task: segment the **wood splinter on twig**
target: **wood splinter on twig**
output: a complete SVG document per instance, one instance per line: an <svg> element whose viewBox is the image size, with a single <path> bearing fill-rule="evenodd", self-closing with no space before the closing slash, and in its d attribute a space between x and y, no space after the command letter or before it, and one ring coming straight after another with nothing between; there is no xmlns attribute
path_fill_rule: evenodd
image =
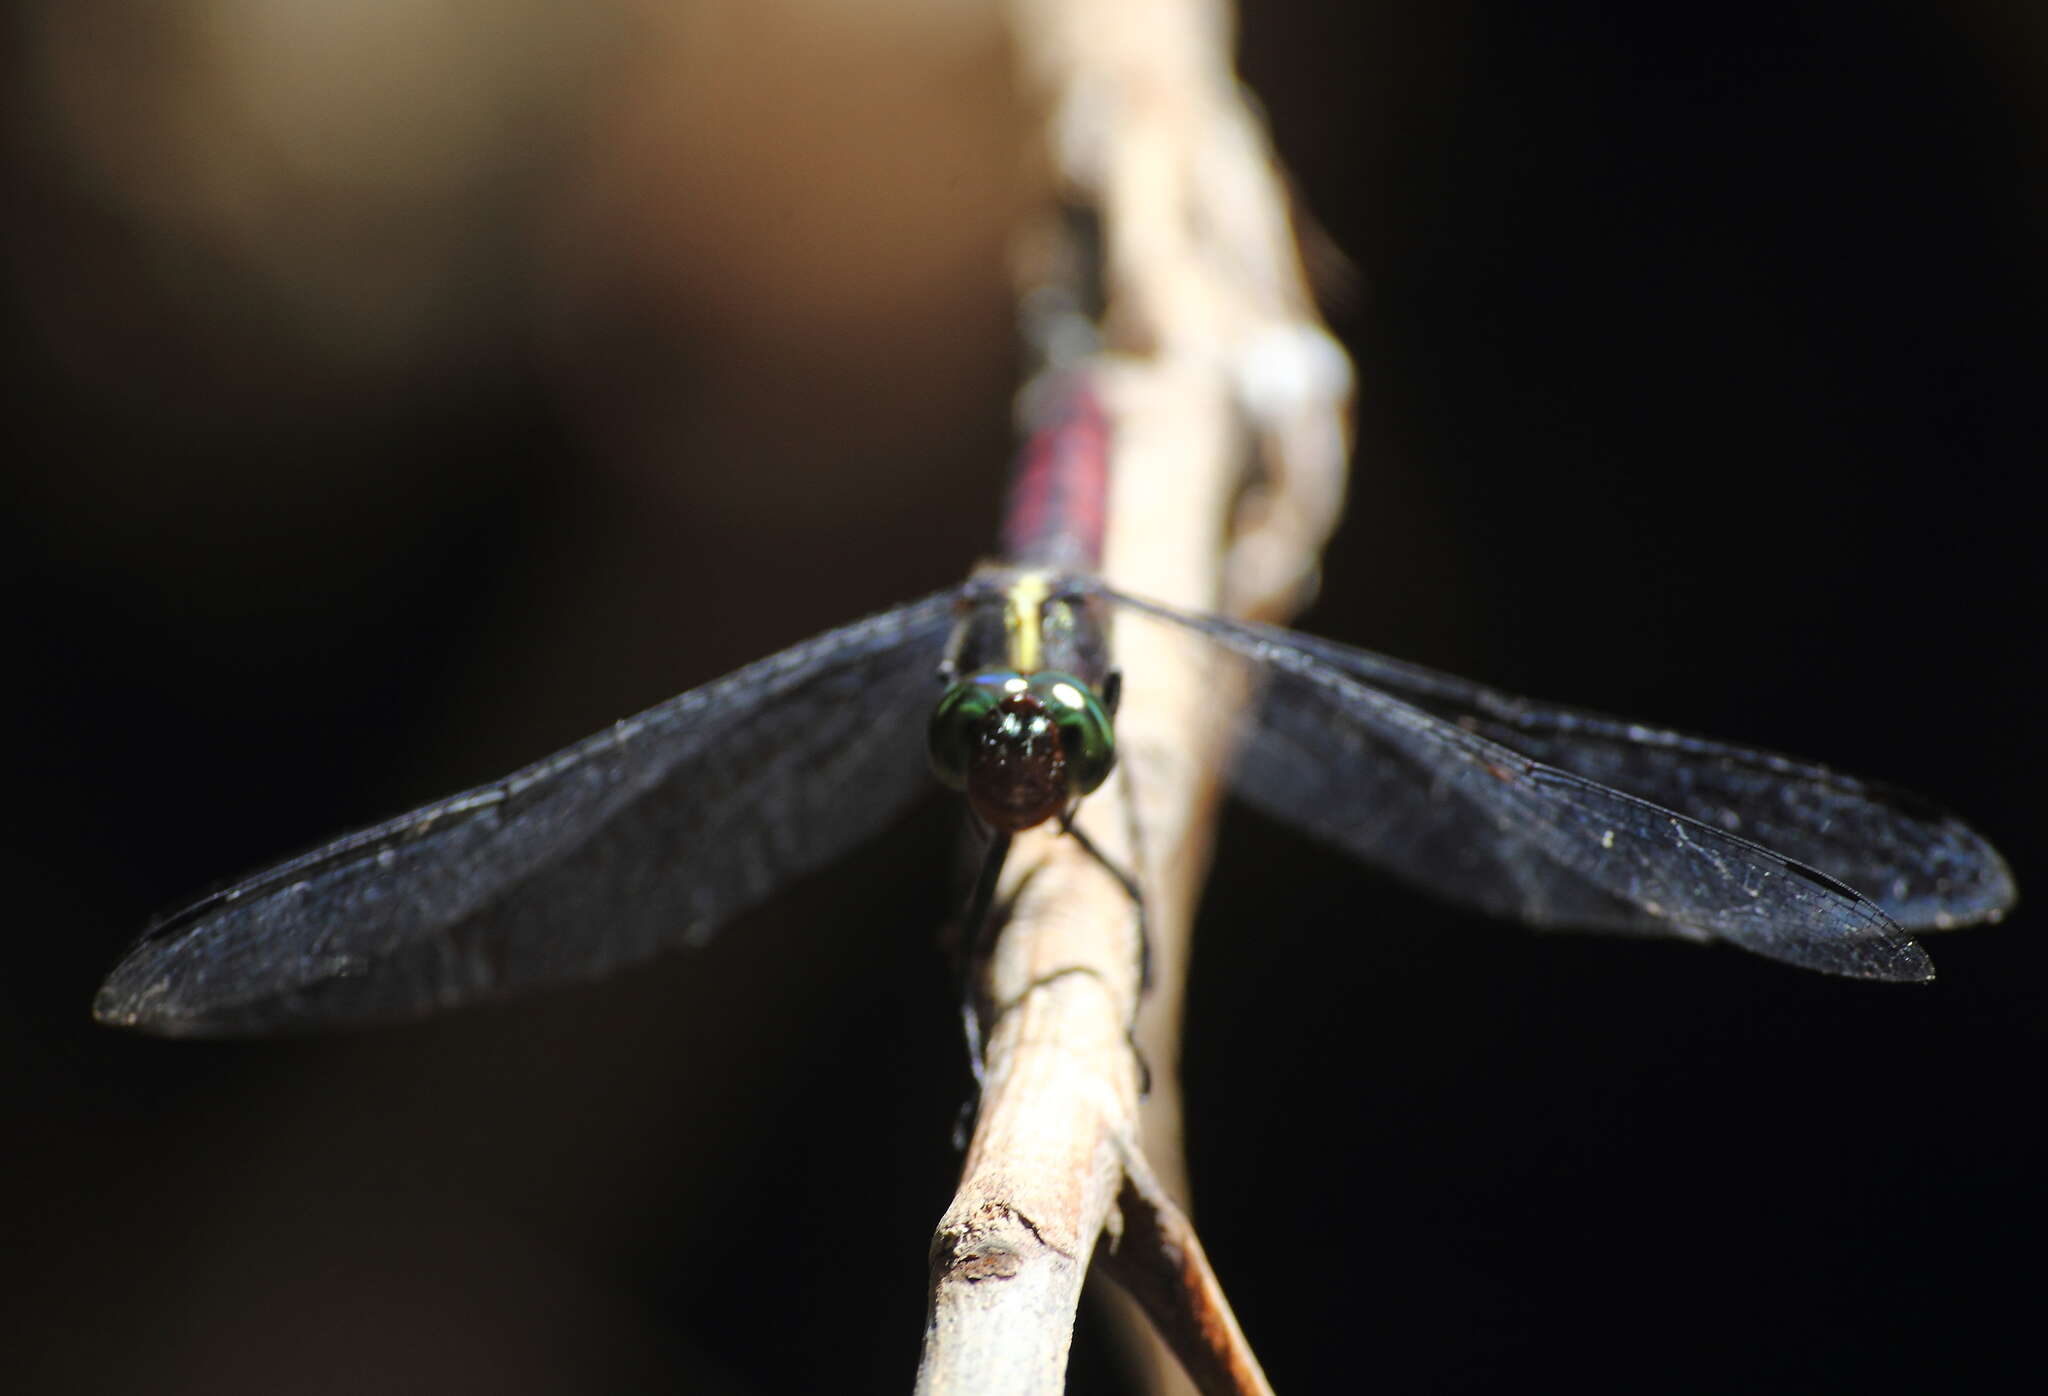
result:
<svg viewBox="0 0 2048 1396"><path fill-rule="evenodd" d="M1073 840L1043 827L1017 837L995 898L1004 924L988 968L987 999L993 1007L978 1118L958 1190L936 1233L919 1392L1049 1396L1062 1390L1078 1300L1092 1261L1136 1299L1153 1326L1141 1358L1148 1390L1250 1393L1270 1390L1175 1195L1186 1196L1175 1073L1189 926L1206 869L1232 720L1248 699L1153 626L1119 624L1113 639L1125 686L1117 720L1119 768L1077 816L1088 838L1143 888L1154 979L1140 1015L1139 914L1123 884ZM1023 302L1100 309L1080 334L1047 336L1052 370L1084 369L1110 427L1110 502L1102 572L1112 586L1177 606L1281 619L1304 597L1342 496L1350 381L1348 360L1316 319L1294 245L1283 181L1232 73L1227 9L1215 0L1138 0L1112 8L1069 0L1015 0L1010 12L1023 92L1038 111L1038 167L1053 178L1046 203L1095 214L1020 240L1043 251L1085 224L1101 239L1094 256L1042 257L1019 270ZM1101 269L1101 305L1080 285L1045 286L1082 266ZM1132 1028L1157 1080L1143 1108Z"/></svg>
<svg viewBox="0 0 2048 1396"><path fill-rule="evenodd" d="M1216 1396L1270 1393L1271 1389L1230 1308L1191 1223L1135 1153L1125 1156L1125 1183L1117 1202L1119 1223L1097 1262L1139 1305L1199 1391Z"/></svg>

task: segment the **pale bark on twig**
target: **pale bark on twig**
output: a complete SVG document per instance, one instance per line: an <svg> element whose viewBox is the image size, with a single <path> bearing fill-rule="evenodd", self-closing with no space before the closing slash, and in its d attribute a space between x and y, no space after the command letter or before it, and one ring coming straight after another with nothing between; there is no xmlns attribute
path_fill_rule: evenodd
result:
<svg viewBox="0 0 2048 1396"><path fill-rule="evenodd" d="M1126 687L1118 720L1119 772L1082 810L1081 826L1110 859L1138 874L1154 958L1153 993L1138 1015L1137 912L1121 885L1072 840L1044 830L1016 842L997 899L1006 921L990 970L989 995L996 1008L979 1117L958 1191L934 1238L932 1291L919 1392L1046 1393L1061 1391L1078 1296L1105 1226L1123 1242L1106 1267L1139 1296L1204 1392L1268 1389L1173 1194L1185 1196L1176 1069L1189 926L1206 866L1233 716L1213 674L1191 671L1188 651L1154 626L1132 626L1115 635ZM1296 255L1281 178L1232 74L1228 10L1211 0L1138 0L1112 7L1071 0L1012 0L1022 84L1042 115L1044 149L1062 200L1099 213L1107 304L1089 373L1112 425L1112 489L1104 576L1128 591L1191 609L1281 617L1305 595L1339 504L1348 438L1349 364L1315 319ZM1156 1391L1189 1389L1154 1343L1147 1383ZM1130 1027L1156 1076L1142 1109Z"/></svg>

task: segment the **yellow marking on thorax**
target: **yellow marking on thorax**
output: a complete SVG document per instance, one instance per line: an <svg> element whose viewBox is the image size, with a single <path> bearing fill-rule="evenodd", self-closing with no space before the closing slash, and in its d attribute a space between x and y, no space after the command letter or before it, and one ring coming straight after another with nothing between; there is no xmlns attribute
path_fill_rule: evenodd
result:
<svg viewBox="0 0 2048 1396"><path fill-rule="evenodd" d="M1010 665L1017 673L1028 675L1038 672L1043 665L1043 609L1052 592L1047 580L1042 574L1028 573L1020 576L1010 588L1005 599L1005 626L1008 638Z"/></svg>

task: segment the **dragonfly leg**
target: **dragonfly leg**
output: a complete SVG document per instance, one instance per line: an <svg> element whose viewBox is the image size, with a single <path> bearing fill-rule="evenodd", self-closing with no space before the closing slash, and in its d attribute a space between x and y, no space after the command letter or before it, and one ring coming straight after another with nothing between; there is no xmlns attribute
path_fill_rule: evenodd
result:
<svg viewBox="0 0 2048 1396"><path fill-rule="evenodd" d="M1138 1088L1138 1097L1141 1102L1148 1100L1152 1090L1153 1075L1148 1059L1137 1038L1135 1022L1126 1029L1127 1044L1137 1067L1139 1075Z"/></svg>
<svg viewBox="0 0 2048 1396"><path fill-rule="evenodd" d="M1062 816L1063 831L1073 837L1092 858L1118 880L1133 903L1137 914L1137 950L1140 998L1151 988L1152 970L1148 913L1142 889L1134 874L1111 861L1072 820L1072 810ZM1149 1096L1152 1076L1150 1067L1136 1039L1136 1014L1126 1028L1126 1038L1140 1070L1140 1098ZM1129 838L1134 851L1140 847L1140 833L1134 804L1127 800L1126 805L1130 818Z"/></svg>
<svg viewBox="0 0 2048 1396"><path fill-rule="evenodd" d="M1150 987L1151 956L1145 903L1140 885L1134 875L1108 858L1090 838L1073 822L1070 813L1061 815L1062 831L1073 837L1090 857L1117 879L1136 907L1138 922L1138 957L1141 993Z"/></svg>
<svg viewBox="0 0 2048 1396"><path fill-rule="evenodd" d="M1075 838L1086 852L1121 884L1137 910L1139 988L1141 996L1150 989L1152 982L1152 961L1147 910L1142 888L1135 874L1110 860L1073 821L1079 802L1060 816L1062 831ZM1143 866L1143 846L1142 830L1131 788L1132 777L1127 763L1123 769L1124 803L1127 823L1127 834L1135 865ZM1111 694L1111 704L1120 687L1120 674L1113 671L1105 691Z"/></svg>
<svg viewBox="0 0 2048 1396"><path fill-rule="evenodd" d="M992 830L963 923L963 940L961 960L960 1005L970 1067L978 1088L984 1083L984 1046L980 1006L987 963L993 948L994 930L991 914L995 887L1011 843L1010 833Z"/></svg>

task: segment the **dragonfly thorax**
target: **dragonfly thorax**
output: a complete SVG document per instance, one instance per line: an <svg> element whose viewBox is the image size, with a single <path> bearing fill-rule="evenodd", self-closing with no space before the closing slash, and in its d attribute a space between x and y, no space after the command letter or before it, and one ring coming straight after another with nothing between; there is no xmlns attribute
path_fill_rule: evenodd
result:
<svg viewBox="0 0 2048 1396"><path fill-rule="evenodd" d="M1044 670L1026 677L1014 671L989 670L951 685L936 707L929 726L928 743L933 769L942 781L966 794L971 808L991 829L1019 833L1061 813L1069 804L1099 787L1114 764L1114 739L1107 711L1095 694L1075 676Z"/></svg>

